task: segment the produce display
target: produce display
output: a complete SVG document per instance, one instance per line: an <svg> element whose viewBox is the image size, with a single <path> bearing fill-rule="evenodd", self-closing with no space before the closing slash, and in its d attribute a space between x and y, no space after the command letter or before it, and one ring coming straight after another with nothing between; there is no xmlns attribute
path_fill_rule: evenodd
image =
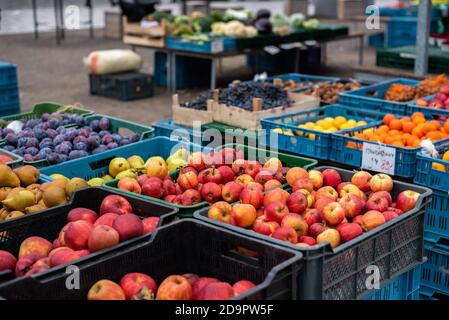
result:
<svg viewBox="0 0 449 320"><path fill-rule="evenodd" d="M0 154L0 164L5 164L12 161L14 160L9 156L7 155L4 155Z"/></svg>
<svg viewBox="0 0 449 320"><path fill-rule="evenodd" d="M355 81L351 81L346 83L340 82L330 83L326 82L322 82L315 84L311 84L312 88L311 88L303 92L306 94L312 95L320 98L322 102L333 104L339 102L339 93L357 89L362 87L361 84Z"/></svg>
<svg viewBox="0 0 449 320"><path fill-rule="evenodd" d="M416 100L416 105L422 107L426 107L438 109L442 109L449 110L449 85L443 85L439 90L437 94L434 98L430 100L426 100L425 98L420 98Z"/></svg>
<svg viewBox="0 0 449 320"><path fill-rule="evenodd" d="M288 170L285 175L286 180L291 188L289 192L278 187L263 194L256 188L250 185L245 186L240 196L240 203L232 205L223 201L213 204L208 211L209 218L240 227L250 229L257 233L292 243L298 246L307 247L327 242L334 248L378 227L413 209L420 194L414 191L406 190L399 193L394 200L392 193L394 183L391 177L385 174L378 174L372 175L365 171L356 172L349 181L343 181L339 173L333 169L327 169L322 172L317 170L312 170L308 172L301 168L295 167Z"/></svg>
<svg viewBox="0 0 449 320"><path fill-rule="evenodd" d="M310 121L303 123L298 124L297 127L302 129L313 130L319 132L329 133L336 132L340 130L350 129L358 127L367 125L367 122L363 120L347 119L341 115L336 117L326 117L321 119L314 122ZM295 135L302 136L306 135L302 131L293 132L288 129L277 128L273 130L275 133L293 136ZM315 134L306 134L307 137L311 140L315 139Z"/></svg>
<svg viewBox="0 0 449 320"><path fill-rule="evenodd" d="M419 82L418 86L416 87L409 85L404 85L399 83L395 83L391 85L385 93L384 98L386 100L400 102L405 102L435 94L439 91L441 87L445 85L449 85L449 79L443 74L432 78L428 78Z"/></svg>
<svg viewBox="0 0 449 320"><path fill-rule="evenodd" d="M159 217L149 217L142 220L136 215L132 213L133 209L128 200L118 195L109 195L104 198L98 213L86 208L74 208L67 214L67 223L61 230L57 239L47 239L37 236L28 237L21 244L17 257L8 251L0 250L0 271L10 270L18 277L36 274L76 260L95 252L112 247L124 241L150 233L158 226Z"/></svg>
<svg viewBox="0 0 449 320"><path fill-rule="evenodd" d="M355 132L353 136L359 139L382 143L395 146L409 148L418 148L423 140L429 139L433 142L449 138L449 119L445 122L441 122L437 120L427 120L421 112L414 112L411 117L396 118L393 114L387 114L384 116L383 125L377 127L364 129L360 132ZM354 142L348 142L348 147L356 147Z"/></svg>
<svg viewBox="0 0 449 320"><path fill-rule="evenodd" d="M438 170L439 171L446 172L449 170L449 166L446 166L443 164L435 162L433 162L432 165L432 169ZM446 150L443 154L440 159L449 162L449 150Z"/></svg>
<svg viewBox="0 0 449 320"><path fill-rule="evenodd" d="M246 110L252 110L253 98L259 98L263 100L262 109L265 110L283 106L291 105L293 102L288 96L288 92L276 85L266 82L237 82L226 88L219 90L219 103L231 106L239 107ZM207 100L213 98L213 91L208 91L197 96L190 102L182 103L181 106L198 110L207 110Z"/></svg>
<svg viewBox="0 0 449 320"><path fill-rule="evenodd" d="M199 277L198 275L191 273L180 275L171 275L167 277L158 285L152 277L143 273L134 272L124 275L118 283L105 279L100 280L93 285L88 293L87 299L90 300L186 300L227 300L240 295L256 286L253 282L246 280L242 280L238 281L232 285L214 278L208 277Z"/></svg>
<svg viewBox="0 0 449 320"><path fill-rule="evenodd" d="M281 186L285 182L284 173L286 168L279 172L276 168L283 164L276 158L270 158L263 164L257 161L243 160L243 152L228 148L224 148L216 153L209 153L195 152L190 155L187 162L183 162L184 167L179 171L177 179L173 180L168 174L168 165L161 157L151 157L145 165L147 171L136 177L121 177L118 182L118 188L124 190L152 197L183 206L192 206L204 201L211 203L223 200L229 203L237 202L241 196L245 197L250 195L241 194L245 186L249 185L261 194L265 191ZM125 159L116 158L121 161Z"/></svg>
<svg viewBox="0 0 449 320"><path fill-rule="evenodd" d="M115 133L110 132L110 123L108 118L104 117L99 120L93 120L87 126L86 119L80 116L74 116L77 122L77 128L73 127L67 128L63 126L65 120L63 115L58 116L43 115L40 120L28 120L21 129L15 131L11 131L7 127L8 132L5 137L5 144L2 148L24 157L24 160L30 162L42 160L46 160L51 164L55 164L99 153L138 141L140 137L136 134L125 136Z"/></svg>
<svg viewBox="0 0 449 320"><path fill-rule="evenodd" d="M65 181L56 181L39 184L40 173L39 170L32 166L27 165L13 170L6 165L0 164L0 200L2 204L0 211L0 222L39 212L55 206L65 204L71 196L74 191L88 186L85 182L80 179L73 179Z"/></svg>

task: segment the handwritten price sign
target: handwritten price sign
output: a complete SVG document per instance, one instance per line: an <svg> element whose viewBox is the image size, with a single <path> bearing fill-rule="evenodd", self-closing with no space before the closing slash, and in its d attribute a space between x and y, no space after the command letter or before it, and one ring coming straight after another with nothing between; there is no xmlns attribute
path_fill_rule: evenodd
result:
<svg viewBox="0 0 449 320"><path fill-rule="evenodd" d="M219 39L221 40L215 40L211 42L211 49L212 53L219 53L224 51L224 45L223 40Z"/></svg>
<svg viewBox="0 0 449 320"><path fill-rule="evenodd" d="M395 169L395 163L396 149L391 147L384 146L379 144L363 143L362 168L373 171L385 173L390 175L394 175Z"/></svg>

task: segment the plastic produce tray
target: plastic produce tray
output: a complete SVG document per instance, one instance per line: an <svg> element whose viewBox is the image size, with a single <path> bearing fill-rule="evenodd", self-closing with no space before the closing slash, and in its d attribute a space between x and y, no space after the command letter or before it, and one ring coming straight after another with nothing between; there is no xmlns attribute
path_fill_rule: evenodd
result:
<svg viewBox="0 0 449 320"><path fill-rule="evenodd" d="M427 155L420 151L417 155L417 159L416 174L414 178L414 182L437 190L445 192L449 192L449 161L446 161L440 158L433 158ZM436 149L442 157L449 148L449 141L446 141L435 144ZM432 168L432 163L443 165L446 171L440 171Z"/></svg>
<svg viewBox="0 0 449 320"><path fill-rule="evenodd" d="M132 272L142 272L154 278L158 285L168 276L174 274L195 273L201 276L215 277L223 281L235 282L244 279L256 282L256 287L234 299L263 300L291 300L296 298L296 279L301 271L302 265L302 256L294 251L269 244L231 231L193 220L189 219L173 223L159 229L155 232L150 241L108 254L94 261L90 260L80 261L77 265L80 270L80 290L67 290L65 284L67 275L59 273L55 275L51 274L28 277L0 286L0 295L7 299L56 299L85 300L91 286L100 279L109 279L118 283L125 274ZM237 246L257 252L257 257L249 257L236 250Z"/></svg>
<svg viewBox="0 0 449 320"><path fill-rule="evenodd" d="M405 190L412 190L421 193L414 209L389 222L358 237L349 242L332 249L328 244L317 245L308 248L304 248L248 230L207 218L208 208L195 212L194 217L201 220L253 237L279 245L295 249L303 253L305 262L305 271L298 280L299 299L329 300L344 299L357 299L371 292L366 287L366 266L375 265L379 268L381 282L389 281L399 275L422 263L424 254L423 235L424 216L431 194L431 190L426 188L394 180L393 197ZM353 172L336 168L332 168L339 172L342 177L343 181L349 181ZM316 170L323 170L331 167L320 167Z"/></svg>
<svg viewBox="0 0 449 320"><path fill-rule="evenodd" d="M0 250L6 250L17 256L22 241L31 236L39 236L44 238L51 242L58 237L60 231L67 222L67 215L70 210L74 208L81 207L92 209L98 213L102 201L106 196L119 193L99 187L94 188L87 188L76 191L68 204L48 209L39 213L28 215L22 218L18 218L9 220L0 224ZM133 208L133 212L138 216L143 218L153 216L160 217L158 227L171 222L175 219L177 209L147 200L141 199L132 195L121 195L129 201ZM125 241L113 247L93 253L76 261L92 260L108 253L118 251L131 245L129 244L147 242L151 235L144 235L139 237ZM60 274L67 276L65 272L65 266L61 265L44 272L40 275L53 274ZM0 282L9 280L14 277L12 273L8 271L2 271L0 274Z"/></svg>
<svg viewBox="0 0 449 320"><path fill-rule="evenodd" d="M6 164L12 168L14 169L19 167L23 165L23 158L13 153L6 150L0 149L0 155L8 156L12 158L13 160L7 163Z"/></svg>
<svg viewBox="0 0 449 320"><path fill-rule="evenodd" d="M17 87L17 70L16 65L8 62L0 61L0 86L15 84Z"/></svg>
<svg viewBox="0 0 449 320"><path fill-rule="evenodd" d="M303 158L292 155L279 153L268 155L261 149L248 146L244 146L236 144L229 144L215 149L216 151L226 147L244 151L246 160L250 154L252 160L262 161L272 156L277 156L282 163L290 167L297 166L307 169L311 168L316 165L316 161L311 159ZM209 206L208 202L204 201L198 204L190 206L184 206L170 203L163 200L137 194L136 196L145 199L150 199L157 202L163 203L167 205L175 207L179 209L178 216L182 218L191 218L196 210ZM130 192L123 190L117 189L118 180L107 181L104 185L106 188L110 188L121 193L129 194ZM178 176L178 171L170 175L174 181ZM208 148L204 149L205 153L212 150Z"/></svg>
<svg viewBox="0 0 449 320"><path fill-rule="evenodd" d="M304 124L310 121L315 122L321 119L328 117L344 116L358 121L363 120L373 124L378 124L383 117L381 113L355 109L346 107L341 105L330 105L323 108L312 109L296 113L272 117L265 118L261 120L262 128L266 130L266 137L265 142L270 141L270 137L273 133L273 130L279 128L292 134L277 134L277 141L279 150L326 160L331 157L331 144L332 134L303 128L298 128L298 124Z"/></svg>
<svg viewBox="0 0 449 320"><path fill-rule="evenodd" d="M162 136L167 137L171 139L177 139L180 141L184 141L193 143L198 144L202 144L202 135L196 131L195 132L192 128L176 124L171 118L168 118L152 123L152 127L154 128L154 137Z"/></svg>
<svg viewBox="0 0 449 320"><path fill-rule="evenodd" d="M447 250L436 248L426 242L425 254L428 260L422 265L422 276L421 281L423 286L435 290L449 298L449 250Z"/></svg>
<svg viewBox="0 0 449 320"><path fill-rule="evenodd" d="M358 89L341 93L339 96L339 103L343 105L356 107L360 109L390 113L400 115L406 115L407 111L407 104L412 101L402 103L398 102L384 100L385 93L392 84L397 83L405 85L418 86L419 81L404 79L395 79L368 86Z"/></svg>
<svg viewBox="0 0 449 320"><path fill-rule="evenodd" d="M187 41L183 41L183 37L165 36L165 44L167 48L187 51L205 53L217 53L227 51L233 51L237 50L236 41L234 38L226 37L217 37L212 39L208 41L193 41L195 42Z"/></svg>

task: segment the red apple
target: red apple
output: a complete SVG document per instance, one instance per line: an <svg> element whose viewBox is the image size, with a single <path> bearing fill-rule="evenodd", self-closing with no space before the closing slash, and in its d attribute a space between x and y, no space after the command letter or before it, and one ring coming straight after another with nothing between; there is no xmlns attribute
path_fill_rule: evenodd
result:
<svg viewBox="0 0 449 320"><path fill-rule="evenodd" d="M183 196L189 198L191 202L192 206L193 205L199 204L202 201L200 192L194 189L189 189L184 191Z"/></svg>
<svg viewBox="0 0 449 320"><path fill-rule="evenodd" d="M185 273L187 274L183 274L182 276L187 279L187 280L192 286L193 289L193 285L201 278L196 274L190 273Z"/></svg>
<svg viewBox="0 0 449 320"><path fill-rule="evenodd" d="M265 207L265 209L264 213L268 220L273 221L277 221L275 222L281 223L282 219L289 213L289 210L286 204L280 201L274 201L269 204L269 205Z"/></svg>
<svg viewBox="0 0 449 320"><path fill-rule="evenodd" d="M156 300L192 300L192 287L185 277L178 275L171 275L164 280L160 285L157 291Z"/></svg>
<svg viewBox="0 0 449 320"><path fill-rule="evenodd" d="M74 250L80 250L88 248L88 243L89 237L94 227L91 223L83 220L77 220L79 221L69 222L65 231L64 236L65 245Z"/></svg>
<svg viewBox="0 0 449 320"><path fill-rule="evenodd" d="M287 205L290 212L299 213L299 214L304 212L308 206L308 201L305 195L301 192L293 192L289 197L287 201Z"/></svg>
<svg viewBox="0 0 449 320"><path fill-rule="evenodd" d="M309 170L308 177L309 179L312 184L314 190L318 190L319 189L323 186L324 182L324 178L322 173L320 171L316 170L311 170L310 172Z"/></svg>
<svg viewBox="0 0 449 320"><path fill-rule="evenodd" d="M420 194L414 191L408 190L407 190L400 192L396 199L396 208L404 212L406 212L412 210L415 206Z"/></svg>
<svg viewBox="0 0 449 320"><path fill-rule="evenodd" d="M204 156L205 155L201 152L194 152L189 155L188 162L189 166L193 168L198 171L201 171L205 169Z"/></svg>
<svg viewBox="0 0 449 320"><path fill-rule="evenodd" d="M417 106L426 107L428 106L428 104L427 100L423 99L424 98L420 98L416 100L416 104Z"/></svg>
<svg viewBox="0 0 449 320"><path fill-rule="evenodd" d="M170 176L167 176L163 181L164 196L171 195L175 195L177 192L175 183L171 180Z"/></svg>
<svg viewBox="0 0 449 320"><path fill-rule="evenodd" d="M187 166L182 168L181 168L179 172L179 174L187 173L188 172L192 172L196 174L194 175L198 175L198 171L193 167L191 166ZM201 170L203 170L202 168Z"/></svg>
<svg viewBox="0 0 449 320"><path fill-rule="evenodd" d="M125 294L127 300L152 300L157 292L157 286L155 281L149 276L145 274L136 272L134 273L129 273L122 277L120 282L120 286Z"/></svg>
<svg viewBox="0 0 449 320"><path fill-rule="evenodd" d="M393 181L390 176L380 173L375 175L369 180L369 183L370 187L373 192L381 191L385 191L390 192L393 188Z"/></svg>
<svg viewBox="0 0 449 320"><path fill-rule="evenodd" d="M296 191L301 193L306 197L307 201L307 208L312 208L314 206L315 202L315 196L316 192L314 191L311 193L308 191L304 189L299 189L301 190Z"/></svg>
<svg viewBox="0 0 449 320"><path fill-rule="evenodd" d="M250 204L242 204L238 203L233 206L231 213L237 226L243 227L244 228L249 227L253 224L257 217L256 209Z"/></svg>
<svg viewBox="0 0 449 320"><path fill-rule="evenodd" d="M316 239L318 235L327 229L325 225L321 223L313 223L309 228L309 234L312 238Z"/></svg>
<svg viewBox="0 0 449 320"><path fill-rule="evenodd" d="M198 300L201 298L202 294L202 292L205 286L211 283L219 282L219 280L215 278L205 277L200 277L192 286L192 300Z"/></svg>
<svg viewBox="0 0 449 320"><path fill-rule="evenodd" d="M304 219L298 214L294 213L289 213L282 218L281 226L284 227L290 227L294 229L297 234L298 238L302 236L307 235L308 229L308 225Z"/></svg>
<svg viewBox="0 0 449 320"><path fill-rule="evenodd" d="M221 183L224 184L225 184L231 181L234 181L235 177L234 173L230 167L228 166L221 166L217 168L221 175Z"/></svg>
<svg viewBox="0 0 449 320"><path fill-rule="evenodd" d="M335 226L339 224L344 220L345 216L345 211L341 205L337 202L331 202L325 206L323 210L322 215L323 220L325 220L328 225Z"/></svg>
<svg viewBox="0 0 449 320"><path fill-rule="evenodd" d="M144 183L142 187L142 194L151 197L159 199L163 197L164 195L164 189L163 182L160 178L156 177L149 177Z"/></svg>
<svg viewBox="0 0 449 320"><path fill-rule="evenodd" d="M363 234L363 231L360 225L356 223L344 223L346 224L342 224L337 227L337 230L340 234L341 240L343 243L351 240Z"/></svg>
<svg viewBox="0 0 449 320"><path fill-rule="evenodd" d="M235 223L234 219L232 215L232 208L230 204L224 201L220 201L215 203L209 208L208 213L208 217L215 220L226 223L234 225Z"/></svg>
<svg viewBox="0 0 449 320"><path fill-rule="evenodd" d="M361 225L362 229L365 231L369 231L385 223L386 222L385 218L382 214L381 212L373 210L369 211L368 211L362 216Z"/></svg>
<svg viewBox="0 0 449 320"><path fill-rule="evenodd" d="M366 202L366 206L365 206L367 211L374 210L380 211L381 212L386 211L389 206L389 203L387 199L377 194L373 194L373 195L369 197L368 201Z"/></svg>
<svg viewBox="0 0 449 320"><path fill-rule="evenodd" d="M113 227L118 233L120 237L120 242L122 242L132 238L140 236L144 234L144 229L142 221L136 215L132 214L128 214L126 215L122 215L117 217L113 223Z"/></svg>
<svg viewBox="0 0 449 320"><path fill-rule="evenodd" d="M36 236L32 236L25 239L21 244L19 249L18 258L21 258L33 254L39 255L41 257L46 257L53 248L52 243L41 237Z"/></svg>
<svg viewBox="0 0 449 320"><path fill-rule="evenodd" d="M188 172L187 172L180 174L177 180L178 184L184 189L193 189L197 187L199 183L199 181L198 177L194 172L190 171Z"/></svg>
<svg viewBox="0 0 449 320"><path fill-rule="evenodd" d="M321 212L317 209L306 209L302 216L303 218L309 226L310 226L315 223L318 223L322 221L320 213Z"/></svg>
<svg viewBox="0 0 449 320"><path fill-rule="evenodd" d="M296 181L301 178L307 178L309 177L308 173L305 169L298 167L293 167L288 170L285 175L285 178L287 182L290 186L293 186Z"/></svg>
<svg viewBox="0 0 449 320"><path fill-rule="evenodd" d="M298 242L298 237L296 232L293 228L286 226L281 226L274 231L272 235L273 238L289 242L295 244Z"/></svg>
<svg viewBox="0 0 449 320"><path fill-rule="evenodd" d="M333 187L329 186L325 186L316 191L315 199L317 202L320 198L325 197L332 199L335 201L338 199L338 194L336 190Z"/></svg>
<svg viewBox="0 0 449 320"><path fill-rule="evenodd" d="M264 192L264 186L262 184L255 182L249 182L245 187L245 188L250 190L257 189L261 191L262 192Z"/></svg>
<svg viewBox="0 0 449 320"><path fill-rule="evenodd" d="M365 195L358 187L351 183L350 183L343 186L340 191L339 194L340 197L343 197L348 194L353 194L357 196L362 199L366 198L365 197Z"/></svg>
<svg viewBox="0 0 449 320"><path fill-rule="evenodd" d="M268 181L273 179L274 178L271 172L267 170L262 170L255 176L254 181L259 183L262 185L263 185Z"/></svg>
<svg viewBox="0 0 449 320"><path fill-rule="evenodd" d="M99 225L94 227L88 239L88 247L91 252L97 251L117 245L119 242L119 235L117 231L113 228L106 225Z"/></svg>
<svg viewBox="0 0 449 320"><path fill-rule="evenodd" d="M117 284L112 281L103 279L95 283L91 288L88 293L87 300L125 300L126 298L124 293L121 287Z"/></svg>
<svg viewBox="0 0 449 320"><path fill-rule="evenodd" d="M79 220L84 220L93 224L94 224L98 217L96 213L92 210L85 208L75 208L71 210L70 210L67 216L67 222L71 222Z"/></svg>
<svg viewBox="0 0 449 320"><path fill-rule="evenodd" d="M132 212L132 207L131 205L126 198L123 197L118 195L107 195L103 200L100 207L100 215L102 215L106 213L115 213L119 215L127 214Z"/></svg>
<svg viewBox="0 0 449 320"><path fill-rule="evenodd" d="M367 192L371 190L369 183L369 182L372 177L372 176L369 172L365 171L358 171L353 176L352 175L351 182L364 192Z"/></svg>
<svg viewBox="0 0 449 320"><path fill-rule="evenodd" d="M316 240L313 238L309 236L302 236L297 240L301 243L305 243L310 246L316 245Z"/></svg>
<svg viewBox="0 0 449 320"><path fill-rule="evenodd" d="M172 200L171 202L174 204L181 206L192 206L193 203L192 202L191 197L190 199L187 195L181 194L180 195L176 195Z"/></svg>
<svg viewBox="0 0 449 320"><path fill-rule="evenodd" d="M335 229L329 228L322 232L317 236L317 242L318 244L322 243L327 242L331 245L332 248L336 248L339 244L340 246L341 238L339 232Z"/></svg>
<svg viewBox="0 0 449 320"><path fill-rule="evenodd" d="M243 175L240 175L235 178L235 182L239 183L240 184L244 187L248 185L250 183L254 182L254 180L250 175L246 174L241 174Z"/></svg>
<svg viewBox="0 0 449 320"><path fill-rule="evenodd" d="M136 179L140 186L142 186L145 181L150 177L145 174L141 174L143 175L139 175Z"/></svg>
<svg viewBox="0 0 449 320"><path fill-rule="evenodd" d="M271 221L265 221L265 219L258 219L260 218L256 219L253 225L253 230L259 234L268 235L268 236L272 234L276 229L280 227L280 226L277 222Z"/></svg>
<svg viewBox="0 0 449 320"><path fill-rule="evenodd" d="M247 161L245 165L244 172L244 173L249 175L254 178L256 178L256 177L261 170L262 166L261 165L258 161Z"/></svg>
<svg viewBox="0 0 449 320"><path fill-rule="evenodd" d="M281 186L282 184L278 180L274 179L267 181L264 185L264 191L267 191L275 189Z"/></svg>
<svg viewBox="0 0 449 320"><path fill-rule="evenodd" d="M173 200L178 196L176 195L169 195L165 196L162 200L163 200L167 202L173 202Z"/></svg>
<svg viewBox="0 0 449 320"><path fill-rule="evenodd" d="M147 234L153 232L157 227L159 223L160 219L159 217L148 217L142 220L142 221L144 229L144 234Z"/></svg>
<svg viewBox="0 0 449 320"><path fill-rule="evenodd" d="M79 255L80 258L83 257L87 256L91 254L91 251L90 251L86 249L82 249L84 250L79 250L74 252Z"/></svg>
<svg viewBox="0 0 449 320"><path fill-rule="evenodd" d="M10 253L6 251L2 250L0 250L0 272L5 270L9 270L13 272L14 272L17 261L15 257Z"/></svg>
<svg viewBox="0 0 449 320"><path fill-rule="evenodd" d="M388 222L398 217L398 214L396 212L392 211L386 211L382 212L382 213L384 217L386 222Z"/></svg>
<svg viewBox="0 0 449 320"><path fill-rule="evenodd" d="M263 203L264 196L261 190L256 188L253 189L245 188L241 191L239 199L241 203L245 204L249 204L253 205L255 209L257 209L261 207Z"/></svg>
<svg viewBox="0 0 449 320"><path fill-rule="evenodd" d="M115 213L105 213L102 215L95 221L94 226L94 227L100 225L106 225L112 227L112 225L114 221L119 215Z"/></svg>
<svg viewBox="0 0 449 320"><path fill-rule="evenodd" d="M334 188L335 188L340 184L342 180L340 175L336 170L332 169L327 169L322 172L323 176L324 187L325 186L330 186Z"/></svg>
<svg viewBox="0 0 449 320"><path fill-rule="evenodd" d="M231 203L235 202L239 200L240 194L243 189L242 185L234 181L230 181L225 184L222 188L222 197L226 202Z"/></svg>
<svg viewBox="0 0 449 320"><path fill-rule="evenodd" d="M201 198L210 203L218 202L221 198L221 186L213 182L208 182L204 184L203 184L200 189Z"/></svg>
<svg viewBox="0 0 449 320"><path fill-rule="evenodd" d="M372 200L370 199L380 197L387 199L389 206L392 204L392 197L390 193L386 191L377 191L379 192L374 192L369 195L368 200Z"/></svg>
<svg viewBox="0 0 449 320"><path fill-rule="evenodd" d="M264 207L267 207L270 203L274 202L278 202L278 201L286 204L288 199L290 195L287 191L279 188L268 191L265 195L264 198Z"/></svg>
<svg viewBox="0 0 449 320"><path fill-rule="evenodd" d="M354 194L347 194L338 201L343 208L345 212L345 217L348 218L353 218L358 215L361 214L365 207L365 202Z"/></svg>
<svg viewBox="0 0 449 320"><path fill-rule="evenodd" d="M125 178L121 178L118 183L117 186L119 189L128 191L134 193L141 194L142 190L142 189L137 180L129 177L123 177Z"/></svg>
<svg viewBox="0 0 449 320"><path fill-rule="evenodd" d="M281 172L283 168L282 163L278 158L272 157L265 162L263 166L263 169L268 170L273 175L274 175L278 172Z"/></svg>
<svg viewBox="0 0 449 320"><path fill-rule="evenodd" d="M310 192L311 193L314 189L312 183L309 178L300 178L296 180L292 187L293 191L294 192L295 192L301 189L304 189Z"/></svg>
<svg viewBox="0 0 449 320"><path fill-rule="evenodd" d="M389 207L388 206L387 211L391 211L396 213L398 216L403 214L404 212L401 210L397 208L393 207Z"/></svg>
<svg viewBox="0 0 449 320"><path fill-rule="evenodd" d="M62 250L58 251L49 257L50 261L50 266L53 267L69 263L80 258L79 254L74 251L70 249L68 250Z"/></svg>
<svg viewBox="0 0 449 320"><path fill-rule="evenodd" d="M232 164L231 168L235 175L241 175L245 173L245 169L247 165L247 160L241 159L236 159Z"/></svg>
<svg viewBox="0 0 449 320"><path fill-rule="evenodd" d="M202 184L209 183L207 182L212 182L218 184L220 184L222 179L220 171L214 167L210 168L208 168L200 172L198 176L198 182Z"/></svg>
<svg viewBox="0 0 449 320"><path fill-rule="evenodd" d="M228 283L224 282L214 282L206 285L203 289L199 298L199 300L226 300L230 299L234 297L234 293L233 289Z"/></svg>
<svg viewBox="0 0 449 320"><path fill-rule="evenodd" d="M320 197L315 203L315 207L318 211L319 209L320 214L323 213L325 206L333 202L336 202L332 199L327 197Z"/></svg>
<svg viewBox="0 0 449 320"><path fill-rule="evenodd" d="M237 282L232 286L234 293L235 296L238 296L250 290L256 286L253 282L246 280L241 280Z"/></svg>

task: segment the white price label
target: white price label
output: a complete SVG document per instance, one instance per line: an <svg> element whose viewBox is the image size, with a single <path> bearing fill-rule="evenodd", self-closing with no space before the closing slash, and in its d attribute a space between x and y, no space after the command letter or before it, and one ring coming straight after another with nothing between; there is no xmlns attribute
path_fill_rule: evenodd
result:
<svg viewBox="0 0 449 320"><path fill-rule="evenodd" d="M223 40L215 40L211 42L211 49L212 53L219 53L224 51L224 47Z"/></svg>
<svg viewBox="0 0 449 320"><path fill-rule="evenodd" d="M390 175L394 175L395 167L396 149L391 147L384 146L384 145L368 143L363 143L363 150L362 163L361 167L368 170L385 173Z"/></svg>

